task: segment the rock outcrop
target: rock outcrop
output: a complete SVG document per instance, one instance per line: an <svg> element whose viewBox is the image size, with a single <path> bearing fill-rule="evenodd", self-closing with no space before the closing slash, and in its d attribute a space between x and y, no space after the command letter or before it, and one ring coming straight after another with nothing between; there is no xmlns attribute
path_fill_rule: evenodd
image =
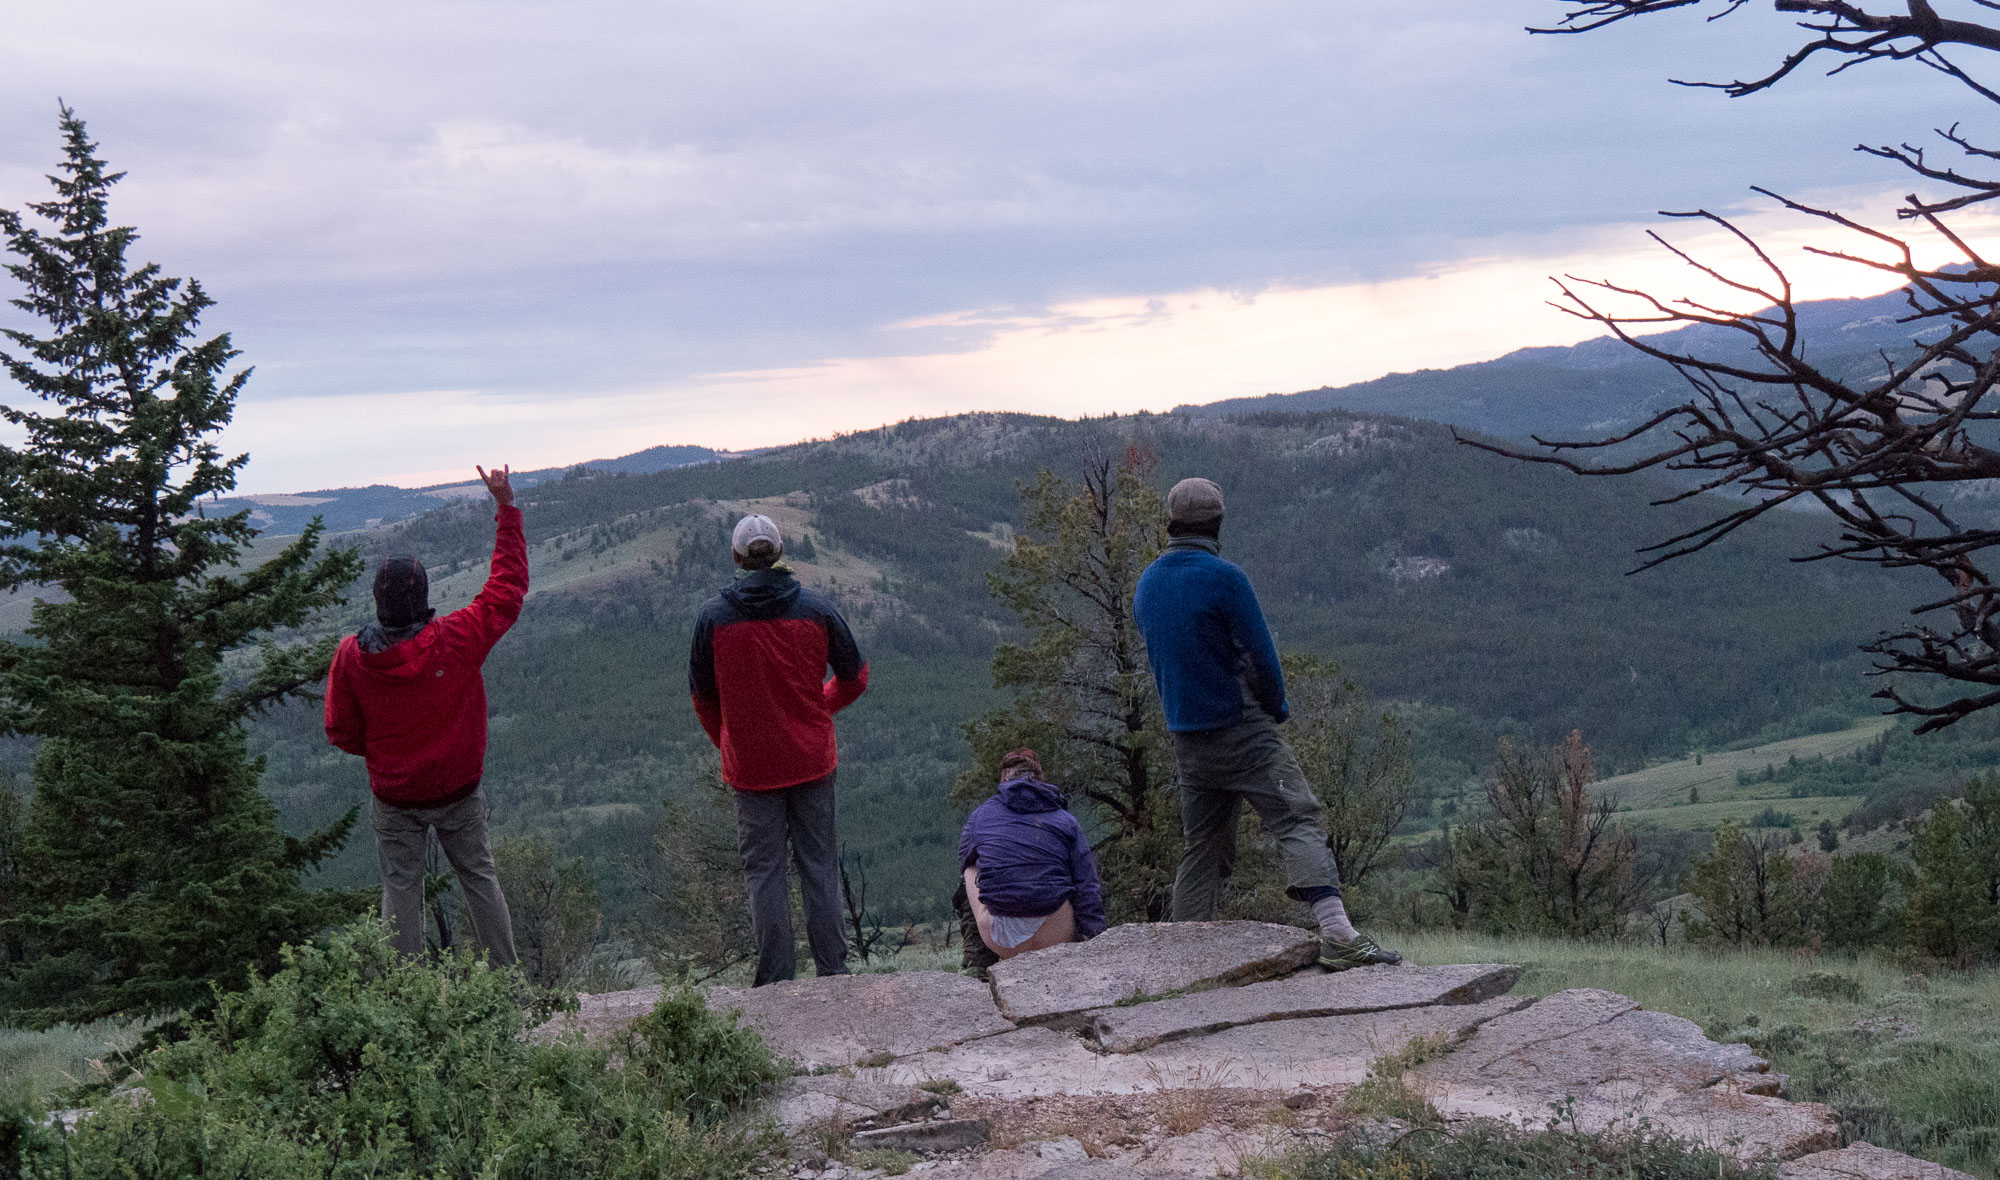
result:
<svg viewBox="0 0 2000 1180"><path fill-rule="evenodd" d="M1511 996L1519 969L1497 964L1379 967L1325 975L1312 967L1318 940L1308 932L1270 924L1217 922L1116 927L1093 941L1025 955L994 967L992 987L944 971L836 977L709 994L712 1009L736 1012L801 1073L775 1092L766 1108L780 1124L819 1143L843 1140L941 1154L927 1176L1030 1180L1163 1178L1234 1173L1243 1159L1296 1145L1298 1136L1348 1131L1338 1096L1399 1057L1402 1083L1449 1120L1492 1118L1535 1129L1556 1120L1588 1130L1645 1126L1703 1142L1738 1159L1779 1161L1781 1180L1960 1180L1962 1174L1860 1143L1838 1151L1838 1120L1826 1106L1786 1101L1784 1078L1746 1046L1713 1043L1694 1024L1608 992L1582 988L1539 998ZM656 1001L657 988L582 998L581 1011L536 1030L536 1036L610 1034Z"/></svg>
<svg viewBox="0 0 2000 1180"><path fill-rule="evenodd" d="M1782 1164L1778 1169L1779 1180L1975 1180L1970 1174L1860 1142L1841 1150L1821 1152Z"/></svg>
<svg viewBox="0 0 2000 1180"><path fill-rule="evenodd" d="M1084 1014L1086 1027L1102 1050L1130 1054L1170 1040L1209 1034L1244 1025L1271 1021L1358 1014L1406 1008L1471 1004L1508 993L1520 976L1519 967L1484 964L1428 967L1371 967L1334 974L1308 972L1281 979L1175 997L1151 1003L1093 1010Z"/></svg>
<svg viewBox="0 0 2000 1180"><path fill-rule="evenodd" d="M1045 1023L1085 1011L1284 975L1316 961L1319 937L1296 927L1254 922L1137 923L1109 929L1092 941L1062 945L994 965L990 972L1001 1014L1015 1023Z"/></svg>
<svg viewBox="0 0 2000 1180"><path fill-rule="evenodd" d="M707 995L711 1010L734 1010L770 1044L805 1070L879 1063L931 1049L1010 1031L1016 1026L1002 1016L987 985L969 977L937 970L891 974L851 975L790 981L753 989L714 988Z"/></svg>
<svg viewBox="0 0 2000 1180"><path fill-rule="evenodd" d="M1557 1115L1587 1131L1642 1122L1742 1158L1786 1159L1836 1146L1839 1122L1826 1106L1783 1101L1784 1077L1770 1073L1768 1064L1744 1045L1720 1045L1708 1040L1694 1023L1668 1014L1644 1011L1627 998L1609 992L1586 989L1561 992L1489 1022L1448 1057L1419 1069L1416 1083L1446 1117L1488 1117L1538 1127Z"/></svg>

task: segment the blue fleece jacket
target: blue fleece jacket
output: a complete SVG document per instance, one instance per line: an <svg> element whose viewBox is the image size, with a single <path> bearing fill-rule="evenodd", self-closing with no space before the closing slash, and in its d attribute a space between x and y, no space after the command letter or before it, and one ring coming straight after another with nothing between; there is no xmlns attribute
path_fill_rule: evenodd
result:
<svg viewBox="0 0 2000 1180"><path fill-rule="evenodd" d="M1220 557L1218 543L1205 538L1179 537L1142 573L1135 591L1134 617L1147 645L1149 661L1170 732L1187 733L1221 728L1243 720L1246 690L1276 722L1285 722L1289 714L1277 652L1252 586L1240 567Z"/></svg>
<svg viewBox="0 0 2000 1180"><path fill-rule="evenodd" d="M1100 881L1091 850L1078 821L1065 807L1067 800L1059 788L1030 777L1001 783L997 794L975 809L964 826L959 844L960 871L977 863L980 901L993 913L1013 917L1040 917L1054 912L1066 901L1071 902L1078 938L1092 938L1106 928Z"/></svg>

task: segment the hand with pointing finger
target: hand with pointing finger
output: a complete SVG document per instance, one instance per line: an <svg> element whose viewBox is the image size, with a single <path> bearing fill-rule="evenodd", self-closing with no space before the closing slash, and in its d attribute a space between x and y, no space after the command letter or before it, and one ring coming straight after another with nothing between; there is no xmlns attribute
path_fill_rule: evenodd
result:
<svg viewBox="0 0 2000 1180"><path fill-rule="evenodd" d="M514 493L510 483L511 470L510 466L504 465L490 473L480 466L475 467L488 490L500 506L511 506L514 502Z"/></svg>

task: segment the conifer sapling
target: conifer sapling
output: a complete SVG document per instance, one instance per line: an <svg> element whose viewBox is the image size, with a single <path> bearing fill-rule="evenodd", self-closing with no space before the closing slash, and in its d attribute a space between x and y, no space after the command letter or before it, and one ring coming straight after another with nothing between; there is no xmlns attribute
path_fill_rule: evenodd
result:
<svg viewBox="0 0 2000 1180"><path fill-rule="evenodd" d="M19 315L0 335L0 367L18 391L0 411L17 442L0 447L0 590L35 588L39 598L25 639L0 642L0 733L41 739L18 857L18 895L0 933L0 1010L11 1023L77 1022L115 1012L168 1012L203 1005L214 983L240 987L250 969L274 964L280 944L304 939L356 904L348 895L306 891L300 875L343 842L355 815L304 841L285 837L257 784L263 765L246 752L245 721L324 677L333 641L281 645L276 638L338 601L361 569L352 550L322 551L319 522L262 565L241 562L255 531L246 512L207 516L202 501L232 490L247 456L224 457L216 441L248 379L227 334L201 339L197 321L213 302L200 285L127 260L136 232L110 224L106 199L121 175L108 173L80 118L61 108L64 155L50 200L0 214Z"/></svg>

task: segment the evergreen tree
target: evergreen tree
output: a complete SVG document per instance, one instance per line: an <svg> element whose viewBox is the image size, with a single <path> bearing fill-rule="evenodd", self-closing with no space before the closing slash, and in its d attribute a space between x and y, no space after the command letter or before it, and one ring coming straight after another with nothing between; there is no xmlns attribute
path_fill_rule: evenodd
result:
<svg viewBox="0 0 2000 1180"><path fill-rule="evenodd" d="M1015 692L1015 704L970 722L964 727L976 761L960 778L953 796L961 803L973 804L992 793L1003 753L1015 747L1034 747L1050 780L1067 789L1086 819L1104 834L1096 851L1113 920L1163 920L1181 847L1165 724L1131 607L1138 576L1166 545L1163 498L1150 485L1152 456L1130 446L1119 461L1100 456L1089 463L1080 487L1045 469L1022 491L1026 525L1004 567L988 579L994 594L1018 615L1029 632L1026 645L1000 644L992 660L995 684Z"/></svg>
<svg viewBox="0 0 2000 1180"><path fill-rule="evenodd" d="M1837 949L1853 951L1883 944L1893 936L1897 918L1889 903L1891 868L1888 858L1881 853L1863 852L1832 857L1827 884L1821 896L1821 920L1827 944Z"/></svg>
<svg viewBox="0 0 2000 1180"><path fill-rule="evenodd" d="M208 518L200 501L232 489L246 457L224 458L213 438L229 421L249 370L227 371L237 355L226 334L199 340L198 318L213 302L200 286L127 261L136 233L109 223L106 199L115 182L73 111L61 109L65 153L52 200L29 206L45 230L15 211L0 211L11 275L25 290L12 304L37 320L40 332L6 330L0 367L35 400L0 412L25 441L0 450L0 587L57 589L35 605L27 642L0 643L0 732L42 738L19 853L19 893L1 939L0 1006L14 1022L42 1024L122 1012L167 1012L203 1004L213 983L241 987L250 968L275 965L278 946L313 934L354 899L305 891L300 874L340 845L355 816L305 841L283 836L245 747L245 720L324 677L333 641L281 647L275 636L336 602L361 569L351 550L321 554L317 523L266 564L242 571L237 563L254 532L246 512Z"/></svg>
<svg viewBox="0 0 2000 1180"><path fill-rule="evenodd" d="M1637 848L1633 835L1612 822L1616 801L1588 790L1594 776L1591 752L1577 730L1561 745L1549 750L1522 750L1502 738L1495 775L1485 784L1489 815L1479 823L1459 828L1448 872L1452 887L1466 891L1474 918L1487 929L1510 933L1545 933L1571 937L1616 937L1639 901L1634 872Z"/></svg>
<svg viewBox="0 0 2000 1180"><path fill-rule="evenodd" d="M1754 840L1733 820L1725 820L1716 833L1712 851L1694 865L1688 887L1700 916L1683 916L1688 936L1692 941L1733 946L1798 946L1810 937L1812 912L1818 898L1800 882L1797 862L1771 832Z"/></svg>
<svg viewBox="0 0 2000 1180"><path fill-rule="evenodd" d="M1386 852L1390 840L1409 810L1415 782L1409 726L1390 711L1371 716L1364 691L1329 660L1289 653L1282 657L1292 718L1291 738L1300 767L1325 810L1329 843L1344 890L1359 887Z"/></svg>
<svg viewBox="0 0 2000 1180"><path fill-rule="evenodd" d="M1954 800L1942 800L1915 825L1911 848L1913 875L1908 890L1908 934L1919 952L1955 964L1965 964L2000 950L2000 914L1986 899L1986 884L1965 810Z"/></svg>
<svg viewBox="0 0 2000 1180"><path fill-rule="evenodd" d="M1967 828L1966 837L1977 874L1983 883L1986 904L2000 915L2000 773L1990 776L1974 776L1967 785L1964 795Z"/></svg>

